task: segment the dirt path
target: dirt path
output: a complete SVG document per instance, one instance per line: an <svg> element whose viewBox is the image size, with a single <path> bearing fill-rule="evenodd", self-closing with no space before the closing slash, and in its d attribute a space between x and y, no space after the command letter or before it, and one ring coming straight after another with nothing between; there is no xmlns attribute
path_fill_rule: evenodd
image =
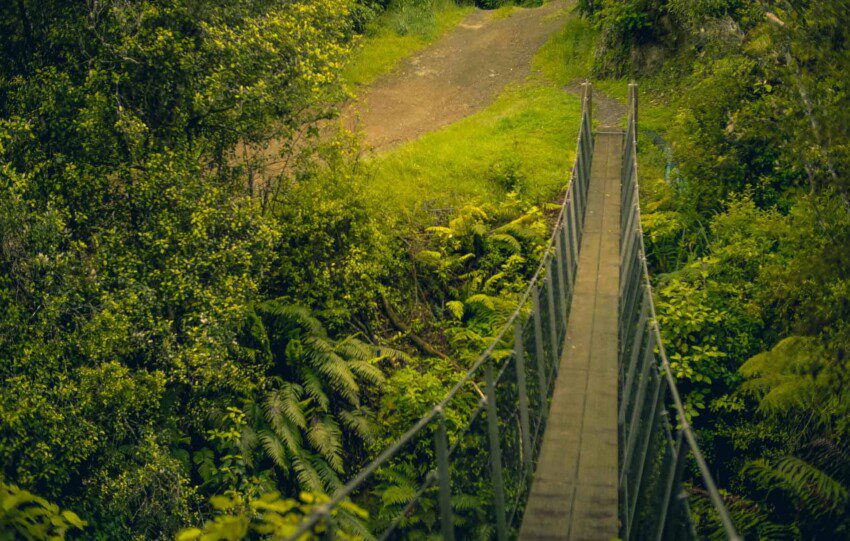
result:
<svg viewBox="0 0 850 541"><path fill-rule="evenodd" d="M561 28L567 16L566 8L571 4L571 0L554 0L541 7L517 10L506 17L494 16L494 12L476 11L467 16L458 27L426 49L403 61L399 69L367 88L355 103L348 106L342 115L347 128L363 131L367 144L377 151L385 150L461 119L489 105L508 84L520 82L531 72L531 61L536 51L549 36Z"/></svg>
<svg viewBox="0 0 850 541"><path fill-rule="evenodd" d="M593 115L594 119L597 123L597 127L602 129L622 127L621 120L627 115L627 109L625 105L614 99L609 97L597 89L594 89L592 98L593 106ZM580 83L572 83L562 89L580 97L582 94L582 87Z"/></svg>

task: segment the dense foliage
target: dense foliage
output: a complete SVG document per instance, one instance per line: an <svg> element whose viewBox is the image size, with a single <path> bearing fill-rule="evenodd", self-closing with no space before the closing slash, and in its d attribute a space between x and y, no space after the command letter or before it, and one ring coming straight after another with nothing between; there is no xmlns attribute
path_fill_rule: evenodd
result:
<svg viewBox="0 0 850 541"><path fill-rule="evenodd" d="M600 73L629 73L644 80L644 112L652 117L654 108L669 109L667 131L681 174L669 184L650 178L659 154L648 137L642 143L648 166L644 168L646 233L658 279L659 318L676 373L687 393L687 405L725 492L734 519L747 538L845 538L850 532L850 400L847 377L850 347L850 208L847 188L850 177L847 86L850 74L847 2L744 2L729 0L701 2L610 0L580 4L600 30L595 67ZM719 534L713 513L697 499L695 507L703 532Z"/></svg>
<svg viewBox="0 0 850 541"><path fill-rule="evenodd" d="M258 322L251 308L259 299L283 235L276 216L269 213L284 177L252 175L269 155L261 149L272 139L287 140L321 114L348 46L350 5L343 1L220 4L213 2L57 2L3 3L0 57L0 246L0 359L0 462L4 478L76 510L90 521L94 534L116 538L169 536L184 524L197 521L210 492L235 488L254 491L262 489L234 441L245 421L242 408L278 391L273 379L284 360L244 338L243 328Z"/></svg>
<svg viewBox="0 0 850 541"><path fill-rule="evenodd" d="M496 189L512 194L501 207L456 209L433 223L447 227L425 231L417 225L398 230L383 222L357 189L363 177L356 142L328 124L345 93L340 78L356 34L385 4L338 0L222 2L170 0L72 2L23 0L0 4L0 456L1 537L6 535L136 539L171 538L184 527L183 539L240 538L245 535L279 535L383 445L454 379L500 320L497 308L514 294L538 256L548 217L506 184ZM389 5L390 16L412 21L434 15L432 2L400 2ZM346 507L351 531L362 531L365 512ZM420 404L406 404L404 393L413 393Z"/></svg>

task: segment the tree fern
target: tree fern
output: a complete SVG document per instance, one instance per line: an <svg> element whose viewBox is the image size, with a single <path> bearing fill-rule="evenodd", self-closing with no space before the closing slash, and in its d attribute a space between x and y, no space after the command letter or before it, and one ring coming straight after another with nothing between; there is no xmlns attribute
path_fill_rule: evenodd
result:
<svg viewBox="0 0 850 541"><path fill-rule="evenodd" d="M313 466L309 458L308 453L301 453L292 457L292 466L296 473L299 484L304 489L312 492L321 493L328 491L332 491L335 487L330 486Z"/></svg>
<svg viewBox="0 0 850 541"><path fill-rule="evenodd" d="M323 380L319 374L308 368L304 368L301 372L302 381L307 394L317 403L317 407L322 411L328 411L330 406L330 399L328 393L325 392L325 388Z"/></svg>
<svg viewBox="0 0 850 541"><path fill-rule="evenodd" d="M261 315L262 328L267 335L275 372L279 375L273 379L274 384L259 401L262 406L253 417L249 429L255 433L253 445L245 445L247 450L261 453L281 474L283 479L311 492L330 492L341 486L340 476L346 472L346 451L357 449L346 447L351 443L369 444L374 434L372 411L361 404L364 385L378 390L386 379L377 364L380 359L401 355L397 351L387 348L378 348L351 336L338 341L331 338L318 320L306 308L286 305L278 301L267 301L257 306L257 313ZM256 459L248 452L248 459L256 465ZM253 331L259 332L256 323Z"/></svg>
<svg viewBox="0 0 850 541"><path fill-rule="evenodd" d="M359 396L359 386L346 360L339 356L334 350L332 345L325 340L311 337L303 341L308 350L304 356L316 370L326 377L323 381L352 404L357 405Z"/></svg>

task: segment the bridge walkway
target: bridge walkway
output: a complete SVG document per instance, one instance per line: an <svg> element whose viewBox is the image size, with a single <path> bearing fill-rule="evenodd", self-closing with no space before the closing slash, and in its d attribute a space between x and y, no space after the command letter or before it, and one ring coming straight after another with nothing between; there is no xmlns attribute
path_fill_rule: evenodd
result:
<svg viewBox="0 0 850 541"><path fill-rule="evenodd" d="M620 184L623 132L604 131L596 134L583 236L564 350L560 363L548 419L519 538L528 541L581 540L610 540L618 537L618 433L617 429L618 387L618 339Z"/></svg>

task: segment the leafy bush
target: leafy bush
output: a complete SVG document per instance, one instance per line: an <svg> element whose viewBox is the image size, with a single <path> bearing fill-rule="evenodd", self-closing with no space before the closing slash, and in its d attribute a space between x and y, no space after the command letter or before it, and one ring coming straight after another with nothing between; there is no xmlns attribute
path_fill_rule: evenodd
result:
<svg viewBox="0 0 850 541"><path fill-rule="evenodd" d="M74 513L68 510L60 511L58 506L13 485L8 485L0 479L0 540L9 541L20 538L32 540L48 539L65 540L67 532L84 528L86 524Z"/></svg>
<svg viewBox="0 0 850 541"><path fill-rule="evenodd" d="M275 541L280 541L290 538L296 531L302 519L313 511L316 507L325 503L327 498L302 492L298 499L290 498L282 498L279 492L270 492L258 498L247 501L237 495L231 494L211 497L211 502L218 515L206 522L202 528L188 528L181 531L176 537L176 541L237 541L260 538ZM368 516L362 509L348 502L344 502L331 513L338 529L333 533L342 539L373 539L361 523ZM327 531L325 524L319 524L315 529L302 538L309 541L321 539Z"/></svg>

